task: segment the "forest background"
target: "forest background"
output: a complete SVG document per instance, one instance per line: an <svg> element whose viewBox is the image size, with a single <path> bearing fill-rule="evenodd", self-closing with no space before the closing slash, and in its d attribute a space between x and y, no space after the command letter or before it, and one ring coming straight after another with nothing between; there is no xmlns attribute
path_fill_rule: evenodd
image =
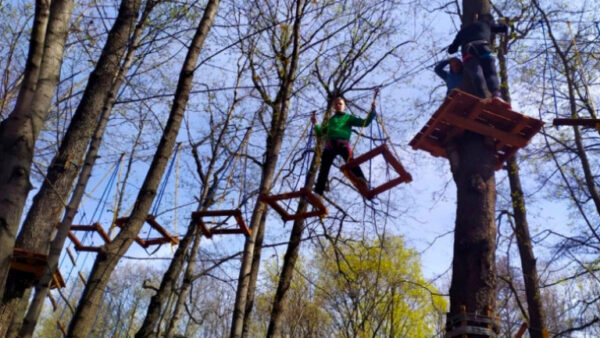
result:
<svg viewBox="0 0 600 338"><path fill-rule="evenodd" d="M446 90L431 68L449 55L444 50L460 27L461 4L456 1L221 1L192 69L193 78L181 125L173 142L162 154L163 167L149 211L170 233L185 237L194 210L240 208L247 222L262 223L255 205L260 191L286 192L303 185L313 155L309 119L314 110L322 120L333 96L342 92L353 115L365 117L375 90L381 88L376 102L380 122L362 131L354 153L362 154L385 139L414 179L370 201L364 200L337 169L332 170L330 189L326 194L329 216L303 223L301 251L280 330L292 335L367 335L432 336L442 332L451 268L456 193L448 162L407 146L442 101ZM598 91L599 4L592 1L505 1L492 1L494 17L508 17L512 27L504 51L513 109L547 122L542 132L517 155L548 328L553 336L599 336L600 288L598 277L600 199L596 191L598 132L592 128L551 127L554 117L594 117ZM60 148L83 98L120 9L127 2L140 34L130 37L117 65L126 66L125 49L133 54L111 104L109 94L94 120L108 119L84 201L80 204L74 224L101 223L114 239L119 228L110 229L115 217L132 215L160 144L181 89L182 67L209 5L215 1L75 1L68 22L64 57L55 91L49 97L33 153L30 178L32 186L18 224L27 223L37 193L57 163L78 173L82 160L61 159ZM220 235L188 243L173 285L160 305L155 330L192 336L223 336L234 330L242 280L239 267L248 247L243 235ZM135 243L122 254L97 306L98 317L87 328L99 336L135 334L144 324L151 299L178 248L169 244L142 249ZM512 200L506 170L497 171L497 228L498 310L504 336L513 335L526 319L524 286L515 239ZM264 239L257 241L263 252L253 251L260 271L247 302L254 305L253 313L243 316L243 330L250 335L265 335L274 319L272 301L278 285L293 225L270 210L264 220ZM25 77L36 4L28 1L1 1L0 120L4 122L14 110ZM56 312L47 300L37 335L60 336L55 320L68 325L97 254L77 251L68 239L66 244L76 255L75 266L63 251L59 267L67 283L62 292L52 291L58 301ZM383 182L389 173L382 160L363 166L374 182ZM102 246L103 240L96 234L78 232L87 246ZM0 318L9 330L17 330L20 315ZM139 237L146 240L157 235L141 222ZM54 199L66 205L68 197ZM110 81L118 78L116 67Z"/></svg>

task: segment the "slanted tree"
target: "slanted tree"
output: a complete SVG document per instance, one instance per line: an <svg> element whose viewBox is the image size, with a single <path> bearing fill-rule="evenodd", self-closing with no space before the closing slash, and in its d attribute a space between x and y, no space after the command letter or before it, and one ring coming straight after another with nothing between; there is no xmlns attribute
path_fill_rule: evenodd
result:
<svg viewBox="0 0 600 338"><path fill-rule="evenodd" d="M5 294L5 284L11 264L16 235L27 196L32 187L29 180L35 142L42 128L42 124L50 109L51 102L58 82L73 4L73 0L58 0L54 1L38 0L36 4L36 12L24 78L14 110L0 125L0 157L2 161L0 168L0 296ZM0 320L0 323L9 323L11 320ZM1 327L0 332L4 332L5 327Z"/></svg>
<svg viewBox="0 0 600 338"><path fill-rule="evenodd" d="M157 190L161 178L165 170L168 159L173 150L177 136L189 97L198 58L203 47L204 42L210 30L220 2L219 0L210 0L207 5L191 43L182 68L170 113L159 144L146 177L138 195L137 201L127 222L112 242L103 246L96 259L85 289L69 327L68 337L87 337L91 329L92 319L97 313L105 287L112 272L122 256L132 244L146 219Z"/></svg>

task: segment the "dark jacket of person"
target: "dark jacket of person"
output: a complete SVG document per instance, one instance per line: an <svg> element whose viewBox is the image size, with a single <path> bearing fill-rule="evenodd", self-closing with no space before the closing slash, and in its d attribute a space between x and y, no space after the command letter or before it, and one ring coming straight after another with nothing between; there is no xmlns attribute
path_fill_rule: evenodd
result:
<svg viewBox="0 0 600 338"><path fill-rule="evenodd" d="M454 40L448 49L448 53L452 54L458 51L458 46L462 47L461 53L465 55L472 52L469 49L468 43L475 42L479 44L487 44L491 43L491 33L508 33L508 26L504 23L491 23L486 20L479 20L462 28L457 34Z"/></svg>

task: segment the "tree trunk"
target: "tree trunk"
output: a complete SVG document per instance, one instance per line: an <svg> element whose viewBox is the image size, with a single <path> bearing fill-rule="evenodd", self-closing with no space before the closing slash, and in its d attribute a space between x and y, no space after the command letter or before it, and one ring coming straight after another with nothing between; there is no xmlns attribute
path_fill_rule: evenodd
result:
<svg viewBox="0 0 600 338"><path fill-rule="evenodd" d="M34 70L39 58L38 42L42 32L35 27L32 32L32 43L30 50L34 55L28 57L27 67L25 72L30 80L22 89L28 93L20 93L16 108L0 125L0 157L2 161L0 168L0 295L5 295L5 284L11 264L15 238L19 225L26 199L31 186L29 181L30 169L33 157L34 145L49 110L59 77L64 47L68 32L69 23L73 5L73 0L54 0L51 4L44 44L43 56L39 66L39 71ZM38 75L33 95L29 92L37 71ZM45 21L42 14L36 18L35 24L41 24ZM0 336L5 332L6 327L0 327Z"/></svg>
<svg viewBox="0 0 600 338"><path fill-rule="evenodd" d="M284 258L276 292L273 301L270 319L267 332L267 337L280 337L284 318L287 291L289 290L293 276L295 266L299 253L304 227L304 220L296 220L293 224L287 249ZM316 154L320 154L324 143L317 139L315 154L308 169L305 186L312 189L314 184L317 171L321 160ZM297 213L304 212L308 206L306 200L301 199L297 208ZM329 102L326 111L329 111L332 102Z"/></svg>
<svg viewBox="0 0 600 338"><path fill-rule="evenodd" d="M464 135L454 140L448 148L449 155L455 158L451 163L452 172L457 188L457 214L455 226L453 268L450 290L450 311L448 315L449 319L461 313L461 309L464 305L468 313L476 313L486 315L489 310L494 310L496 298L495 243L496 230L494 217L496 192L494 170L495 160L494 156L495 150L486 137L467 131ZM488 0L463 0L463 25L470 24L476 12L480 15L489 13L490 5Z"/></svg>
<svg viewBox="0 0 600 338"><path fill-rule="evenodd" d="M95 69L91 74L85 91L58 152L48 170L46 177L40 190L36 195L19 234L15 245L28 251L46 254L56 225L64 211L64 202L71 192L73 184L81 167L81 162L91 137L98 123L98 117L104 109L108 116L114 102L114 95L120 88L113 86L117 80L123 55L130 40L131 32L139 11L140 0L123 0L121 5L118 16L109 34L104 48ZM6 299L19 299L24 290L29 287L30 281L22 278L22 274L8 274ZM14 307L11 301L3 304L10 309ZM77 209L78 205L73 208Z"/></svg>
<svg viewBox="0 0 600 338"><path fill-rule="evenodd" d="M92 319L96 314L101 302L105 287L121 256L128 250L145 221L155 196L157 188L175 143L192 86L192 82L197 61L205 39L208 34L219 5L220 0L210 0L195 34L183 65L170 114L163 134L147 175L141 188L135 205L128 221L117 236L109 243L102 247L96 259L88 282L69 327L68 337L87 337L91 329Z"/></svg>
<svg viewBox="0 0 600 338"><path fill-rule="evenodd" d="M271 127L267 137L265 158L259 191L261 193L269 193L284 133L289 107L289 102L297 69L300 50L300 27L302 14L306 5L302 0L297 0L293 30L293 50L291 56L287 59L282 61L286 66L281 86L276 99L271 105L273 112ZM247 333L253 301L254 290L258 272L262 242L262 235L264 231L266 216L266 204L257 201L252 217L251 226L253 233L246 241L243 252L242 263L240 270L231 327L230 336L237 338Z"/></svg>
<svg viewBox="0 0 600 338"><path fill-rule="evenodd" d="M185 254L196 233L197 224L195 220L191 220L188 226L186 233L180 241L177 249L171 261L167 270L163 276L160 286L155 295L151 298L144 321L136 334L138 338L151 336L160 321L160 315L161 311L170 296L173 292L178 278L181 272L185 259ZM198 210L206 210L214 200L209 194L217 189L219 183L216 179L210 185L209 178L213 176L219 153L225 135L234 109L234 105L229 109L228 117L215 142L210 162L205 173L203 175L199 164L197 169L202 182L202 187L205 187L201 193ZM201 162L194 147L193 154L197 163ZM243 142L247 142L250 135L250 131L248 131Z"/></svg>
<svg viewBox="0 0 600 338"><path fill-rule="evenodd" d="M175 336L179 322L183 313L187 295L192 285L194 270L196 266L195 261L198 255L202 233L196 225L191 228L194 229L193 234L194 241L187 260L187 266L179 292L173 313L167 329L165 335L168 338L172 338Z"/></svg>
<svg viewBox="0 0 600 338"><path fill-rule="evenodd" d="M169 267L163 276L160 287L156 294L151 298L144 321L135 336L136 338L150 337L156 329L159 322L161 311L167 302L174 289L183 266L186 251L187 251L193 238L194 229L197 228L193 222L189 222L188 229L185 235L179 242L178 247L170 264Z"/></svg>
<svg viewBox="0 0 600 338"><path fill-rule="evenodd" d="M520 255L522 271L524 278L525 288L528 307L529 325L529 333L532 338L542 338L545 327L545 313L542 302L536 265L536 259L534 255L528 224L524 196L520 180L519 167L516 161L516 156L513 156L507 160L507 173L509 180L515 225L515 234ZM499 72L501 83L501 91L504 101L511 102L508 81L508 75L505 54L507 50L507 44L505 41L498 52L499 66Z"/></svg>

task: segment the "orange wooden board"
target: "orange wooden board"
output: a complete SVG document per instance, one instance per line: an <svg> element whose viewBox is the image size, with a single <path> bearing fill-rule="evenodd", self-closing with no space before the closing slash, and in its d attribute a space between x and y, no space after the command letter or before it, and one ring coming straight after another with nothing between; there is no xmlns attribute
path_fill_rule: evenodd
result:
<svg viewBox="0 0 600 338"><path fill-rule="evenodd" d="M402 165L391 153L386 144L383 144L349 161L341 167L342 172L343 172L363 196L370 199L383 192L399 184L412 181L412 176L406 171ZM371 188L362 184L358 178L350 171L355 167L374 158L380 154L387 163L399 176L378 186L376 186Z"/></svg>
<svg viewBox="0 0 600 338"><path fill-rule="evenodd" d="M421 149L429 152L434 156L447 157L445 146L447 142L460 135L466 130L493 138L496 150L496 170L500 169L503 163L519 149L526 146L534 135L542 128L543 124L541 120L526 116L514 111L506 105L497 101L489 99L482 99L467 93L454 89L425 125L409 143L415 149Z"/></svg>
<svg viewBox="0 0 600 338"><path fill-rule="evenodd" d="M31 274L36 280L39 280L44 272L47 262L47 256L42 254L35 253L19 248L14 248L13 253L13 259L11 263L11 270L15 270ZM53 289L58 287L61 288L65 286L64 280L58 268L53 275L53 279L49 288Z"/></svg>
<svg viewBox="0 0 600 338"><path fill-rule="evenodd" d="M110 242L110 238L103 228L98 222L91 225L80 225L72 224L68 236L73 243L77 251L92 252L99 252L101 246L89 246L83 245L79 239L73 231L96 232L101 237L105 244Z"/></svg>
<svg viewBox="0 0 600 338"><path fill-rule="evenodd" d="M275 195L260 194L259 198L261 201L266 203L270 206L277 212L278 212L284 221L292 221L304 219L312 217L323 217L327 215L328 211L324 204L321 201L312 191L307 188L303 188L298 191ZM278 202L296 198L303 198L307 201L309 205L306 212L293 214L289 212L282 206ZM310 206L314 209L309 210Z"/></svg>
<svg viewBox="0 0 600 338"><path fill-rule="evenodd" d="M251 236L251 229L249 229L244 220L241 212L238 208L231 210L219 210L192 212L192 218L207 238L212 238L212 235L217 234L243 234L247 236ZM204 218L224 218L223 223L215 226L209 227ZM234 224L230 224L228 221L231 217L235 220Z"/></svg>
<svg viewBox="0 0 600 338"><path fill-rule="evenodd" d="M155 220L155 216L149 214L146 219L146 223L150 225L150 227L156 230L162 237L149 238L145 240L142 239L138 236L136 236L135 240L138 244L144 248L154 245L159 245L168 243L172 243L174 245L179 243L179 239L177 236L173 236L161 225ZM119 218L115 221L115 225L119 227L123 227L128 221L130 217L123 217Z"/></svg>

